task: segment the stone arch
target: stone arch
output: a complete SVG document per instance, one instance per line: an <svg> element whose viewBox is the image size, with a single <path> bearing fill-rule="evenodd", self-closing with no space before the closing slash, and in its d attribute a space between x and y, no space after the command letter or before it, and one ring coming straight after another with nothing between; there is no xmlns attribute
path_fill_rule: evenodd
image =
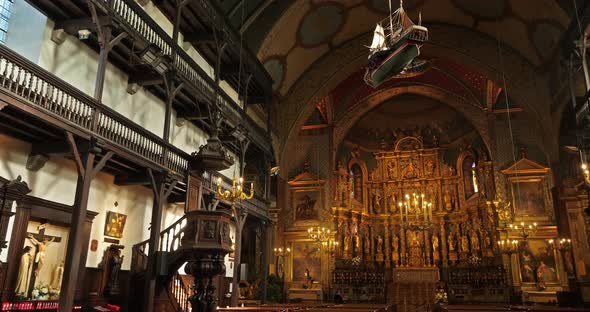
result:
<svg viewBox="0 0 590 312"><path fill-rule="evenodd" d="M378 91L358 102L354 105L334 124L333 141L335 147L339 146L344 139L349 130L367 113L387 100L405 94L414 94L424 96L438 101L454 109L465 116L472 124L481 137L489 152L493 143L487 127L487 117L484 111L467 102L463 99L452 93L443 89L429 85L418 85L402 86L404 85Z"/></svg>
<svg viewBox="0 0 590 312"><path fill-rule="evenodd" d="M525 110L524 114L530 115L531 119L542 131L543 140L547 145L550 152L554 153L556 149L554 142L549 136L553 136L550 114L549 113L551 98L547 93L546 88L537 88L536 82L531 85L531 80L535 80L539 75L534 65L516 52L488 36L475 31L451 25L434 24L429 26L436 35L430 43L421 49L431 56L443 56L453 61L459 62L477 70L489 79L502 85L505 79L507 88L515 99ZM363 34L333 49L331 53L316 61L299 79L284 98L278 100L274 116L274 124L282 126L275 129L277 135L274 143L281 162L286 149L313 108L309 105L315 98L328 95L342 80L366 65L366 50L363 44L370 40L370 34ZM500 46L502 58L488 51L497 51ZM502 68L511 70L503 72Z"/></svg>

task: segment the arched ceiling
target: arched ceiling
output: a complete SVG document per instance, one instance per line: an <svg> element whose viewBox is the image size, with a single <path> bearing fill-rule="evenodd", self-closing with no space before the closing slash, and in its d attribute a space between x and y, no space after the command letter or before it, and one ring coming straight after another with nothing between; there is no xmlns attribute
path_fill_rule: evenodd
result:
<svg viewBox="0 0 590 312"><path fill-rule="evenodd" d="M347 0L333 1L327 0L265 1L259 0L243 13L250 18L243 29L251 48L258 49L257 55L275 82L273 86L278 97L286 96L292 87L310 67L321 58L329 55L333 48L341 45L361 35L372 32L375 22L385 17L388 11L386 0ZM556 57L561 36L571 20L555 0L524 0L512 1L506 0L484 1L462 0L404 0L404 6L415 21L420 10L425 25L437 24L461 27L495 39L499 44L509 47L541 71ZM289 2L290 6L284 4L275 10L272 17L268 16L269 6L276 6L278 2ZM263 36L260 47L256 46L257 37ZM229 7L232 0L219 0ZM254 24L263 24L266 20L264 31ZM431 36L444 35L431 32Z"/></svg>
<svg viewBox="0 0 590 312"><path fill-rule="evenodd" d="M360 146L365 150L372 152L379 151L381 144L392 144L399 132L419 133L425 140L426 144L433 145L435 142L427 142L435 136L440 144L446 145L454 143L467 135L475 132L472 124L458 111L435 99L418 94L406 93L388 100L377 106L362 116L348 132L345 141Z"/></svg>

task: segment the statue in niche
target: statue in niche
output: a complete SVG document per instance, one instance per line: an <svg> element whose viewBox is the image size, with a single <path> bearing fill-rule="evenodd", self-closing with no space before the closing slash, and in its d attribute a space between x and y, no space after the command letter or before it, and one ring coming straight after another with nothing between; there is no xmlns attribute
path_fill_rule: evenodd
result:
<svg viewBox="0 0 590 312"><path fill-rule="evenodd" d="M345 256L349 256L350 255L351 239L351 235L349 235L349 233L348 228L346 228L344 234L344 254Z"/></svg>
<svg viewBox="0 0 590 312"><path fill-rule="evenodd" d="M377 236L377 241L376 250L378 254L382 254L383 242L383 237L380 235Z"/></svg>
<svg viewBox="0 0 590 312"><path fill-rule="evenodd" d="M381 202L382 198L381 191L378 189L373 189L373 210L375 214L381 214L382 212Z"/></svg>
<svg viewBox="0 0 590 312"><path fill-rule="evenodd" d="M461 238L461 251L464 253L468 253L469 251L469 245L467 235L462 235Z"/></svg>
<svg viewBox="0 0 590 312"><path fill-rule="evenodd" d="M336 203L346 207L349 196L348 192L349 186L348 187L349 174L347 169L343 162L344 161L339 161L338 166L338 178L336 196Z"/></svg>
<svg viewBox="0 0 590 312"><path fill-rule="evenodd" d="M361 253L361 238L359 234L358 233L354 235L355 243L355 253L358 255L362 254Z"/></svg>
<svg viewBox="0 0 590 312"><path fill-rule="evenodd" d="M425 167L426 171L425 175L428 176L432 176L434 175L435 165L436 167L435 163L432 158L427 158L425 161Z"/></svg>
<svg viewBox="0 0 590 312"><path fill-rule="evenodd" d="M23 255L21 256L20 263L17 280L17 284L15 290L15 296L22 298L28 298L29 296L28 294L33 264L33 255L31 254L32 248L31 246L25 246L23 250Z"/></svg>
<svg viewBox="0 0 590 312"><path fill-rule="evenodd" d="M28 237L31 241L31 243L37 247L37 252L35 258L35 262L37 265L37 267L34 273L36 275L38 275L44 264L45 254L46 249L48 245L49 245L53 242L54 238L54 237L50 238L52 239L46 238L41 241L39 241L31 234L29 234Z"/></svg>
<svg viewBox="0 0 590 312"><path fill-rule="evenodd" d="M393 262L397 265L399 261L399 237L396 235L394 235L392 239L393 241L393 247L392 256Z"/></svg>
<svg viewBox="0 0 590 312"><path fill-rule="evenodd" d="M389 160L387 163L387 170L389 178L389 179L393 179L396 177L395 162L394 160Z"/></svg>
<svg viewBox="0 0 590 312"><path fill-rule="evenodd" d="M488 232L484 230L482 233L483 233L483 243L482 241L483 247L482 245L483 255L486 257L492 257L493 255L492 244L491 242L492 240Z"/></svg>
<svg viewBox="0 0 590 312"><path fill-rule="evenodd" d="M448 243L449 250L450 252L454 252L456 247L456 244L454 234L451 232L450 232L447 239Z"/></svg>
<svg viewBox="0 0 590 312"><path fill-rule="evenodd" d="M64 261L61 261L59 265L57 265L52 275L51 287L54 288L59 289L61 286L63 280L64 266Z"/></svg>
<svg viewBox="0 0 590 312"><path fill-rule="evenodd" d="M366 235L365 233L364 251L366 255L371 255L370 236L368 232Z"/></svg>
<svg viewBox="0 0 590 312"><path fill-rule="evenodd" d="M452 187L448 186L444 188L444 192L443 197L445 210L449 212L453 210L455 208L456 200L455 192L452 192L451 188Z"/></svg>
<svg viewBox="0 0 590 312"><path fill-rule="evenodd" d="M476 231L475 230L471 230L470 233L470 237L472 249L473 252L478 252L480 249L479 239Z"/></svg>
<svg viewBox="0 0 590 312"><path fill-rule="evenodd" d="M437 263L440 259L439 246L439 239L437 235L435 234L433 234L431 240L432 240L433 256L433 262Z"/></svg>
<svg viewBox="0 0 590 312"><path fill-rule="evenodd" d="M397 204L395 192L392 189L389 194L387 202L388 202L389 209L389 213L390 212L394 213L397 212Z"/></svg>
<svg viewBox="0 0 590 312"><path fill-rule="evenodd" d="M421 245L418 239L418 235L414 231L410 231L410 238L409 251L410 249L409 261L412 266L422 266L423 264L423 257Z"/></svg>
<svg viewBox="0 0 590 312"><path fill-rule="evenodd" d="M418 169L414 167L414 162L410 160L410 161L407 162L407 166L404 168L403 173L403 177L406 178L415 178L417 175L416 170Z"/></svg>

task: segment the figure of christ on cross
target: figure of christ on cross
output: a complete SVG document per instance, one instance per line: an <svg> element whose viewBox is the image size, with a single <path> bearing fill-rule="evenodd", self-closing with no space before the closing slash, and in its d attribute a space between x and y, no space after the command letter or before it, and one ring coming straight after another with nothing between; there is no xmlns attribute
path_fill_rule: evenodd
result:
<svg viewBox="0 0 590 312"><path fill-rule="evenodd" d="M39 273L43 266L45 261L45 253L47 246L53 242L61 242L61 237L46 235L45 232L46 225L39 225L39 234L32 233L28 233L28 238L31 242L36 248L34 256L34 260L33 269L34 274L31 275L31 280L29 288L29 294L34 289L35 285L36 278L38 277Z"/></svg>

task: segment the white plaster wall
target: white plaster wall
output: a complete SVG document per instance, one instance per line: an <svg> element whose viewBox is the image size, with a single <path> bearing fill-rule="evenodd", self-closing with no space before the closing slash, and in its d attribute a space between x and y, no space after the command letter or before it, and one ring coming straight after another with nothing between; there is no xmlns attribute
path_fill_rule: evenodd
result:
<svg viewBox="0 0 590 312"><path fill-rule="evenodd" d="M104 226L107 210L127 214L127 220L122 239L120 241L125 247L122 253L125 257L122 269L129 269L131 258L131 247L135 244L149 238L149 227L153 202L153 197L151 192L148 188L139 186L118 186L114 184L114 177L108 174L100 172L93 181L89 195L88 210L99 213L94 220L90 238L98 240L99 244L96 252L88 251L87 267L96 267L100 261L103 252L110 244L104 242ZM44 167L37 172L28 171L25 166L28 154L31 148L30 144L0 134L0 175L8 179L14 179L20 174L32 191L30 195L68 205L73 205L77 176L73 161L60 158L51 158ZM180 218L184 212L184 205L171 205L164 209L162 226L165 228ZM2 255L5 260L6 254L3 250ZM113 204L118 201L118 208Z"/></svg>

